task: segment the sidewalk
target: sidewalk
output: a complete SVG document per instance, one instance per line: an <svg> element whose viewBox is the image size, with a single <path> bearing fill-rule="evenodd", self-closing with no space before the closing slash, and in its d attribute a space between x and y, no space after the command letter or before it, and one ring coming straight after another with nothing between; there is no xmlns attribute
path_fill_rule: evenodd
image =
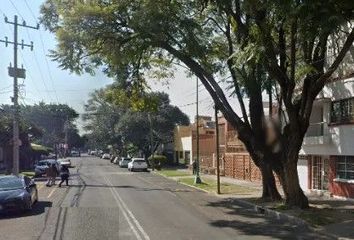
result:
<svg viewBox="0 0 354 240"><path fill-rule="evenodd" d="M307 193L310 204L310 208L306 210L296 209L287 209L285 205L281 202L263 202L259 200L262 193L262 187L260 183L245 181L221 176L220 181L221 183L239 186L243 188L247 188L248 192L243 191L239 194L237 193L237 189L231 194L222 194L217 196L229 199L253 208L259 212L263 212L267 215L270 215L279 219L285 219L293 222L297 224L305 225L310 227L316 231L332 237L335 239L354 239L354 201L337 199L312 193ZM184 178L185 179L193 177L188 169L176 169L177 173L181 173L182 176L169 177L185 184ZM214 175L201 174L201 179L205 181L205 182L216 181L216 176ZM203 187L194 185L193 187L201 188ZM215 193L215 191L209 191L209 193ZM281 192L281 187L277 189ZM191 185L191 183L186 184Z"/></svg>

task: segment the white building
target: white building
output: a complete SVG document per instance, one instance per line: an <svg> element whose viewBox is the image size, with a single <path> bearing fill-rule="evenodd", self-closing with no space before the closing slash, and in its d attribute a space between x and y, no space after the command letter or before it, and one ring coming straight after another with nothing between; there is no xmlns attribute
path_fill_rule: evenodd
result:
<svg viewBox="0 0 354 240"><path fill-rule="evenodd" d="M354 74L344 79L338 79L326 85L314 104L312 114L310 120L310 125L303 143L300 155L302 155L298 165L300 183L303 189L308 191L313 190L328 191L334 195L350 198L354 198Z"/></svg>

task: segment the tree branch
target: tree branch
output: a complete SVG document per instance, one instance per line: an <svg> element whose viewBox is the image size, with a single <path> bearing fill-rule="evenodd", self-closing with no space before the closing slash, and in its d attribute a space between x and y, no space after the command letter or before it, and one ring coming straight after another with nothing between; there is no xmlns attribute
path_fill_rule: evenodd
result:
<svg viewBox="0 0 354 240"><path fill-rule="evenodd" d="M353 27L345 42L342 48L334 61L325 73L321 75L313 86L312 90L312 94L315 96L321 91L328 79L338 67L342 61L346 54L352 46L354 41L354 29Z"/></svg>

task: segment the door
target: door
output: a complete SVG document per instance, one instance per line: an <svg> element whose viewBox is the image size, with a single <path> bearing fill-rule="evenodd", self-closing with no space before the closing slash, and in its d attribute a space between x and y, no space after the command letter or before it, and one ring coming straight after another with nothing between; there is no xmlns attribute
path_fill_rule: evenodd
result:
<svg viewBox="0 0 354 240"><path fill-rule="evenodd" d="M328 157L320 156L312 156L312 189L321 190L328 190L328 178L329 166L329 162Z"/></svg>
<svg viewBox="0 0 354 240"><path fill-rule="evenodd" d="M300 185L303 191L308 191L308 176L309 172L308 165L308 159L304 156L305 157L300 156L298 162L297 168L299 180Z"/></svg>

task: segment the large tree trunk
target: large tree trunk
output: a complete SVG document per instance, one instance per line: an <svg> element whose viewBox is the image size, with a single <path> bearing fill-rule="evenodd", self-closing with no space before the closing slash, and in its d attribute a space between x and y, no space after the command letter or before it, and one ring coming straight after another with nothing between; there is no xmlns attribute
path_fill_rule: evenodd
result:
<svg viewBox="0 0 354 240"><path fill-rule="evenodd" d="M284 166L283 170L284 172L282 178L283 186L285 197L285 204L290 207L298 207L302 209L309 208L309 204L308 199L302 190L300 186L299 181L297 167L297 162L298 154L293 154L289 155L288 153L287 158L284 162Z"/></svg>
<svg viewBox="0 0 354 240"><path fill-rule="evenodd" d="M262 199L268 201L277 201L282 199L277 189L275 178L270 164L266 162L263 162L261 167L260 168L262 175L262 184L263 188L262 195Z"/></svg>

